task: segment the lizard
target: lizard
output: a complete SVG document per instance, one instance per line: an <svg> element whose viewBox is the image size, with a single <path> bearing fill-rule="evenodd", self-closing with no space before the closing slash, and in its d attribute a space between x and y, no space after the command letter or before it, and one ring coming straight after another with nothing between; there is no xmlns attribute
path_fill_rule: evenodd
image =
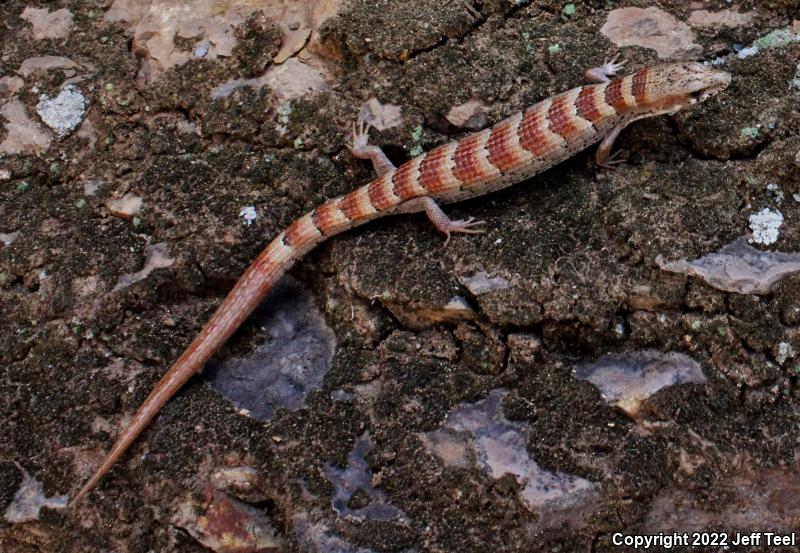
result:
<svg viewBox="0 0 800 553"><path fill-rule="evenodd" d="M249 266L190 345L154 387L88 481L71 502L72 507L82 500L117 462L165 404L199 370L247 318L286 271L305 254L330 237L389 214L424 212L433 224L449 240L452 233L479 233L482 220L451 220L438 205L487 194L535 176L600 141L595 160L599 167L611 168L622 161L610 152L621 130L636 120L674 112L707 99L729 86L731 75L698 62L681 62L645 67L628 76L617 76L623 64L615 58L585 72L590 83L553 96L488 128L435 148L395 167L379 147L369 144L369 125L362 120L353 125L352 142L347 145L356 158L371 160L378 177L347 194L329 200L294 221L274 239Z"/></svg>

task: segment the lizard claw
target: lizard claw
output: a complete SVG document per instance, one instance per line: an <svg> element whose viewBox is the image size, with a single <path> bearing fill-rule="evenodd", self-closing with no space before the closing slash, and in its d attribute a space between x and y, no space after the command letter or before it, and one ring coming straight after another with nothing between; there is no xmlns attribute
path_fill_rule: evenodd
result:
<svg viewBox="0 0 800 553"><path fill-rule="evenodd" d="M357 121L352 124L351 140L345 143L346 146L350 151L353 157L361 159L370 159L376 172L380 176L395 168L392 163L381 149L377 146L369 143L369 132L373 125L362 114L358 117Z"/></svg>
<svg viewBox="0 0 800 553"><path fill-rule="evenodd" d="M609 60L605 61L602 67L607 76L613 76L617 75L620 69L625 65L626 61L624 59L618 63L617 62L621 54L617 53L609 62Z"/></svg>
<svg viewBox="0 0 800 553"><path fill-rule="evenodd" d="M618 62L617 61L621 55L617 54L610 60L606 60L603 65L589 69L585 73L586 77L593 83L606 83L610 81L610 78L616 76L618 72L625 64L625 60Z"/></svg>
<svg viewBox="0 0 800 553"><path fill-rule="evenodd" d="M346 143L346 146L355 154L365 152L369 145L369 129L371 128L371 124L365 121L363 117L359 116L358 121L353 123L352 128L352 137L350 142Z"/></svg>
<svg viewBox="0 0 800 553"><path fill-rule="evenodd" d="M449 242L451 237L451 233L474 234L486 233L485 229L473 228L485 224L485 221L476 221L473 216L468 219L466 220L461 220L451 221L442 228L440 229L446 236L445 247Z"/></svg>
<svg viewBox="0 0 800 553"><path fill-rule="evenodd" d="M619 165L627 162L628 159L619 157L622 150L618 150L612 154L602 161L597 163L597 165L604 169L613 170Z"/></svg>

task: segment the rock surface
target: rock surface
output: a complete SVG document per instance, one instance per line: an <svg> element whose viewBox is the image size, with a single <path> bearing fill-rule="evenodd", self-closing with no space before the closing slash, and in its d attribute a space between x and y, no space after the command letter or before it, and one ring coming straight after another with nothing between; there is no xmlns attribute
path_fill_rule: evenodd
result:
<svg viewBox="0 0 800 553"><path fill-rule="evenodd" d="M602 2L381 0L277 2L182 0L97 0L37 6L15 0L0 2L0 511L7 513L24 481L36 482L37 518L0 518L0 551L201 551L227 528L201 519L213 503L216 517L239 487L236 528L269 528L267 547L295 551L415 552L616 551L610 536L687 530L782 531L800 526L796 478L800 436L800 275L788 274L755 296L746 288L716 287L695 270L679 275L662 269L655 260L702 260L748 233L753 213L781 213L781 224L768 226L770 243L747 243L748 258L771 260L800 253L800 113L797 109L800 22L796 0L683 2L672 0ZM320 314L333 351L303 360L329 365L293 408L276 408L267 422L249 416L201 378L193 378L165 408L122 461L75 511L63 511L62 496L74 494L159 377L190 342L251 260L278 231L325 199L367 183L372 169L345 148L354 119L367 106L379 125L370 134L396 164L583 82L582 72L619 52L632 69L664 57L701 59L733 73L731 87L697 109L634 123L616 142L629 161L613 172L595 168L590 150L515 188L445 208L452 217L485 219L486 234L444 240L421 215L386 218L338 237L311 253L291 271L304 289ZM623 360L644 351L679 354L695 362L704 377L660 387L633 419L572 370L608 356ZM525 473L540 472L591 484L591 493L548 512L526 494ZM247 321L216 357L217 364L258 357L268 339L264 313ZM80 91L82 109L63 113L65 102L48 103L48 121L68 116L62 135L46 126L36 109L44 97L55 101L64 90ZM440 456L427 450L424 437L445 434L460 448ZM446 422L450 413L469 413L481 423L462 435ZM377 500L403 516L365 517ZM219 477L233 470L246 476L246 486ZM56 15L61 26L47 33L39 23ZM621 35L619 21L637 21L635 32ZM119 198L137 198L135 210L119 208Z"/></svg>

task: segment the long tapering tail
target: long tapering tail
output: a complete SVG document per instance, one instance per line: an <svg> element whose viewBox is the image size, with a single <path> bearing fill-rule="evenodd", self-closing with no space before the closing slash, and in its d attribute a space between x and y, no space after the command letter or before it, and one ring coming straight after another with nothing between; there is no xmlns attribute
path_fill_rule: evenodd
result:
<svg viewBox="0 0 800 553"><path fill-rule="evenodd" d="M273 240L248 268L199 334L157 384L123 431L96 471L71 502L71 507L80 502L115 464L165 404L208 360L227 340L258 305L281 276L300 258L328 237L380 216L382 212L374 211L359 218L333 221L321 219L321 214L329 214L340 207L340 203L350 201L359 193L360 189L343 197L330 200L297 220Z"/></svg>

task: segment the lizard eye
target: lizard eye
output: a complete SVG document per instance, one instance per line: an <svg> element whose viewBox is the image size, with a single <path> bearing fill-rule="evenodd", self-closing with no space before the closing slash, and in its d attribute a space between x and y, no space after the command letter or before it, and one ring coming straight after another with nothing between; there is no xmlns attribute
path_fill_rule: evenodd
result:
<svg viewBox="0 0 800 553"><path fill-rule="evenodd" d="M698 91L691 92L689 95L691 99L695 101L699 101L705 98L706 94L706 91L702 90L696 90Z"/></svg>

